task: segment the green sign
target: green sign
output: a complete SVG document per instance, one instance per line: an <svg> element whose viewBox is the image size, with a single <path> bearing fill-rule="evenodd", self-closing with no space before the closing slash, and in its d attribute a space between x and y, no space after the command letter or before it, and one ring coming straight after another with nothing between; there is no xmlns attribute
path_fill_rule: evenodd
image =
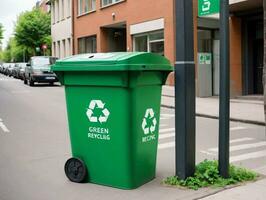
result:
<svg viewBox="0 0 266 200"><path fill-rule="evenodd" d="M220 9L220 0L198 0L198 16L203 16L219 13Z"/></svg>
<svg viewBox="0 0 266 200"><path fill-rule="evenodd" d="M198 64L205 65L209 65L213 63L211 62L212 60L212 54L210 53L198 53Z"/></svg>

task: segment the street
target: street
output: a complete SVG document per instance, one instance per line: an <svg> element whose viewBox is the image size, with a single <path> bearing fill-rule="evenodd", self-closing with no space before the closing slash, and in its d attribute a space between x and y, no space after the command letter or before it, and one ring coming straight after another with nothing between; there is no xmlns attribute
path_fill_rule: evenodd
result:
<svg viewBox="0 0 266 200"><path fill-rule="evenodd" d="M46 85L39 85L32 87L24 85L22 81L4 76L0 74L0 187L0 200L13 200L18 199L22 200L85 199L177 199L191 199L197 197L202 197L210 192L214 192L216 189L202 189L198 191L182 190L175 188L165 187L160 184L163 178L174 175L174 109L161 108L160 131L157 162L157 178L153 181L135 190L130 191L120 190L88 183L84 184L76 184L68 181L64 173L64 165L66 160L71 157L65 100L64 87L57 85L52 86ZM230 125L231 163L252 169L258 172L266 174L266 153L265 126L262 126L233 122ZM196 159L197 163L205 159L212 159L217 158L218 150L218 120L205 118L197 117L196 126Z"/></svg>

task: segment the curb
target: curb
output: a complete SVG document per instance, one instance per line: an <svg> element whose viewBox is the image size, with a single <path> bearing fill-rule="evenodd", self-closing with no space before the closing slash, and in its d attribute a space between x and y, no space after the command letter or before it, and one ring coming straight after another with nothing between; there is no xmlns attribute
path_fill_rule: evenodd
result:
<svg viewBox="0 0 266 200"><path fill-rule="evenodd" d="M257 121L243 119L233 118L230 117L230 121L236 122L240 122L244 123L257 125L264 126L266 125L265 122ZM213 119L219 119L219 117L218 116L208 115L209 114L196 113L196 116L201 117ZM161 104L161 106L167 108L172 109L176 109L174 108L176 107L172 106Z"/></svg>

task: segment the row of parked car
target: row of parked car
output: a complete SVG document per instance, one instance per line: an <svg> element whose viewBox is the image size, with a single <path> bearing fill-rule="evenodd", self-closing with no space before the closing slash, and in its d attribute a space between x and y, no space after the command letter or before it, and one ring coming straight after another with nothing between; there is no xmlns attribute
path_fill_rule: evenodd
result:
<svg viewBox="0 0 266 200"><path fill-rule="evenodd" d="M51 66L55 63L57 59L56 57L46 56L33 56L35 57L31 57L28 63L6 63L0 64L0 73L4 74L4 75L20 79L24 81L24 84L28 84L32 86L36 83L48 83L52 85L56 82L58 82L58 78L56 76L51 70Z"/></svg>

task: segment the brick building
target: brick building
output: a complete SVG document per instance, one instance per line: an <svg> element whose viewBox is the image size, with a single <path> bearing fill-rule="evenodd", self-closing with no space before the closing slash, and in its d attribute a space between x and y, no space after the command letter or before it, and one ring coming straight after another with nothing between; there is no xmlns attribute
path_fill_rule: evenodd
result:
<svg viewBox="0 0 266 200"><path fill-rule="evenodd" d="M73 18L72 22L73 44L73 54L99 52L126 51L145 51L157 53L166 56L173 64L175 60L175 43L174 0L83 0L73 0L72 7ZM231 93L232 96L257 94L262 94L262 69L261 67L263 51L263 17L262 0L230 0L230 44ZM202 17L198 17L198 0L193 0L194 6L194 42L195 52L197 96L208 96L219 95L219 14ZM201 62L202 55L207 55L211 59L207 62ZM168 79L168 84L173 84L173 72Z"/></svg>

